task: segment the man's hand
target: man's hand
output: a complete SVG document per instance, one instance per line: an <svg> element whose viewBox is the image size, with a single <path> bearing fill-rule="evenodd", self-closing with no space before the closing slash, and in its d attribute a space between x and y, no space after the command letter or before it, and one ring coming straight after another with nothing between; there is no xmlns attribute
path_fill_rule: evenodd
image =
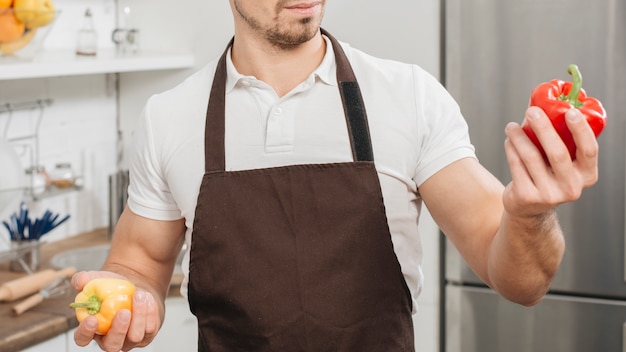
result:
<svg viewBox="0 0 626 352"><path fill-rule="evenodd" d="M516 123L510 123L505 130L507 137L505 148L512 176L512 181L506 188L503 199L505 209L511 215L524 217L538 215L551 210L560 204L577 200L584 189L596 183L598 179L598 144L593 132L578 109L571 109L566 116L567 125L572 133L577 148L576 159L572 161L566 147L560 138L543 110L535 107L531 107L527 109L526 118L544 148L550 165L546 164L540 152Z"/></svg>
<svg viewBox="0 0 626 352"><path fill-rule="evenodd" d="M548 165L539 150L530 140L518 124L510 123L505 130L507 137L505 149L513 180L506 186L502 196L504 211L501 223L488 251L487 277L493 288L509 299L525 305L532 305L538 303L549 288L552 279L558 270L564 251L564 239L555 212L557 205L578 200L584 189L596 183L598 178L598 144L592 130L578 110L574 109L567 112L566 119L568 127L572 133L577 149L576 159L572 161L567 148L542 109L531 107L526 111L526 118L542 145L549 163Z"/></svg>
<svg viewBox="0 0 626 352"><path fill-rule="evenodd" d="M153 295L147 291L138 288L133 297L133 307L132 312L125 309L121 310L116 314L111 328L105 336L95 334L98 322L95 317L88 317L80 323L74 334L75 343L79 346L87 346L93 339L103 351L111 352L126 351L136 347L143 347L152 341L161 325L161 316L156 302ZM79 272L72 277L72 285L77 291L81 291L86 283L96 278L109 277L126 278L115 273L104 271L93 271L89 272Z"/></svg>

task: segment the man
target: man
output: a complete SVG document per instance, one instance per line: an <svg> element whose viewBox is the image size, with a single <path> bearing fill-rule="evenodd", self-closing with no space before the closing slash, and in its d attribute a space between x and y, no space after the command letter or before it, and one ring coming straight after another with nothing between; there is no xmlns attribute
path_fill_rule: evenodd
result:
<svg viewBox="0 0 626 352"><path fill-rule="evenodd" d="M96 321L86 318L75 331L76 344L85 345L94 338L106 352L148 345L157 333L164 315L164 300L176 257L183 243L190 248L184 260L186 279L182 288L199 323L199 351L413 351L411 316L421 285L421 250L416 226L422 200L435 220L478 275L501 296L524 305L537 304L545 294L563 256L564 242L555 213L555 206L578 199L583 189L596 183L598 146L592 132L578 111L572 109L566 117L577 144L577 157L574 162L542 110L529 107L525 116L546 150L550 166L516 123L507 125L505 147L513 180L505 187L477 162L459 108L437 81L416 66L373 58L336 40L320 28L326 0L230 0L235 26L234 40L224 55L173 89L150 98L135 134L128 205L118 223L109 256L101 272L79 273L72 280L77 290L94 277L121 276L133 281L139 289L133 300L133 311L119 311L107 336L94 335Z"/></svg>

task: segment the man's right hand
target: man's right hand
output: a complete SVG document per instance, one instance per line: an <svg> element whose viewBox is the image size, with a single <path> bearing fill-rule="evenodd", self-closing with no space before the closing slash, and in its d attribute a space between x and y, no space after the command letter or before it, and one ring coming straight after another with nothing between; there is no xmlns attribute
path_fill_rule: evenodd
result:
<svg viewBox="0 0 626 352"><path fill-rule="evenodd" d="M98 322L96 317L89 317L82 321L75 331L74 336L75 343L79 346L87 346L93 339L103 351L111 352L126 351L136 347L143 347L149 344L155 337L161 324L161 317L156 301L151 293L138 287L133 297L133 307L132 312L125 309L120 310L115 316L110 331L105 335L96 334ZM77 291L81 291L86 283L96 278L109 277L126 278L113 272L101 271L94 271L86 272L75 273L72 279L72 285Z"/></svg>

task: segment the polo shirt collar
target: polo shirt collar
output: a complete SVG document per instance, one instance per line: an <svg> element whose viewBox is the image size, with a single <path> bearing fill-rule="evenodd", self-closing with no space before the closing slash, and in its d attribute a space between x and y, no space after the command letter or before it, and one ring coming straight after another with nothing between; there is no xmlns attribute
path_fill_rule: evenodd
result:
<svg viewBox="0 0 626 352"><path fill-rule="evenodd" d="M332 86L337 86L336 71L336 63L332 44L326 36L323 37L326 43L326 52L321 63L315 71L311 75L309 78L314 77L318 78L325 83ZM233 63L231 57L231 48L229 48L226 58L227 74L226 84L225 88L227 93L231 91L236 87L237 83L243 80L256 79L254 76L245 76L238 72Z"/></svg>
<svg viewBox="0 0 626 352"><path fill-rule="evenodd" d="M312 73L322 81L328 85L337 86L336 69L336 64L335 57L332 44L329 38L328 39L324 34L323 37L326 43L326 52L320 66Z"/></svg>

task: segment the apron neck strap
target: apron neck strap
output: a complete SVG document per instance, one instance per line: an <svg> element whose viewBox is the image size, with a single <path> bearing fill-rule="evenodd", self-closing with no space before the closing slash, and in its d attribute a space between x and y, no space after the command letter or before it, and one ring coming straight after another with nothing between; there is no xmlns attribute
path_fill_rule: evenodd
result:
<svg viewBox="0 0 626 352"><path fill-rule="evenodd" d="M218 62L211 89L206 116L205 127L205 172L216 171L225 171L225 148L224 144L225 138L225 89L227 73L226 64L226 60L228 52L234 41L234 38L232 38Z"/></svg>
<svg viewBox="0 0 626 352"><path fill-rule="evenodd" d="M366 111L359 86L351 66L339 42L325 30L321 28L321 33L330 39L332 44L337 67L337 80L346 119L353 157L353 161L373 161L373 152L367 119ZM206 118L205 135L205 172L225 171L225 148L224 144L225 126L225 89L227 72L226 59L229 49L234 41L233 37L218 62L209 99Z"/></svg>
<svg viewBox="0 0 626 352"><path fill-rule="evenodd" d="M352 150L354 161L373 161L374 159L366 111L359 85L348 59L343 49L340 44L335 38L322 28L321 33L330 39L333 47L337 67L336 72L337 80L346 119Z"/></svg>

